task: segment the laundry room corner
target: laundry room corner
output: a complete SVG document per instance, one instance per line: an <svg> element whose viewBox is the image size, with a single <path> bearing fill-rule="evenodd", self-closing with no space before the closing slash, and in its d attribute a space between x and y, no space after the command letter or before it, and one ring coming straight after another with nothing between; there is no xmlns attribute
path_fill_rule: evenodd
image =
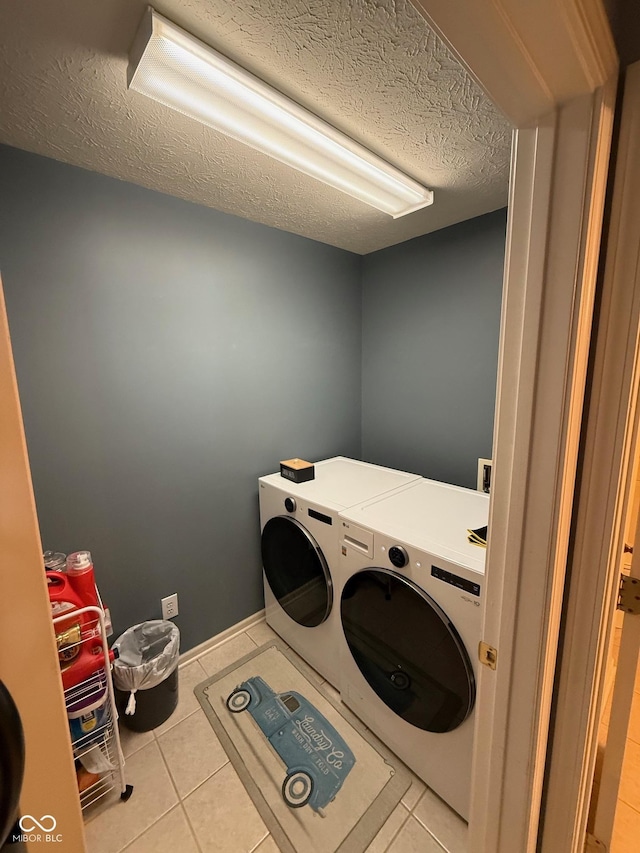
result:
<svg viewBox="0 0 640 853"><path fill-rule="evenodd" d="M256 478L273 470L274 462L300 452L317 459L338 453L360 455L360 256L14 148L0 149L0 252L8 312L43 546L59 552L90 546L102 595L110 605L116 635L129 625L160 616L160 598L178 592L183 652L263 608Z"/></svg>

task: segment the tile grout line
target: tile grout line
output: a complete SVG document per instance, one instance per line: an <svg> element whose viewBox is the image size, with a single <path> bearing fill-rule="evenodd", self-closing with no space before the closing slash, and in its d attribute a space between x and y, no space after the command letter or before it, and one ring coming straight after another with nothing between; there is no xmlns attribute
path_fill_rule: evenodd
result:
<svg viewBox="0 0 640 853"><path fill-rule="evenodd" d="M401 807L404 808L407 813L397 830L393 835L388 845L384 849L384 853L388 852L393 844L411 816L411 813L401 801L400 803ZM379 833L383 829L385 824L379 829Z"/></svg>
<svg viewBox="0 0 640 853"><path fill-rule="evenodd" d="M449 848L444 846L422 822L414 815L413 816L418 823L427 833L435 842L441 850L445 853L452 853Z"/></svg>
<svg viewBox="0 0 640 853"><path fill-rule="evenodd" d="M225 767L231 763L230 758L224 749L223 750L227 760L204 780L189 792L188 797L193 794ZM200 845L196 834L191 822L183 800L178 793L179 798L189 826L199 851L202 853L202 849ZM271 834L265 825L266 833L248 853L253 853ZM192 661L198 663L203 671L206 679L217 673L211 674L205 671L204 667L200 661L201 656ZM236 637L240 636L244 633L257 649L260 646L248 634L246 630L234 636ZM221 643L218 647L222 647L225 643ZM194 713L203 709L199 708Z"/></svg>
<svg viewBox="0 0 640 853"><path fill-rule="evenodd" d="M225 750L225 755L227 756L227 760L219 767L205 779L198 783L189 793L185 795L184 799L186 799L200 789L204 784L210 780L228 765L231 764L230 759ZM179 795L181 802L185 801Z"/></svg>
<svg viewBox="0 0 640 853"><path fill-rule="evenodd" d="M457 853L451 850L438 838L434 835L432 831L415 813L416 810L421 802L426 796L429 790L433 790L427 786L418 799L414 807L410 810L411 814L445 852L446 853ZM461 853L461 851L457 852Z"/></svg>
<svg viewBox="0 0 640 853"><path fill-rule="evenodd" d="M262 610L262 615L253 622L250 621L255 618L256 614L237 624L248 621L252 624L247 625L243 628L233 632L209 646L207 644L213 641L219 635L215 635L202 643L198 645L207 647L189 657L193 653L193 649L188 650L181 655L182 660L179 663L179 667L186 667L191 663L197 661L202 657L211 651L220 647L226 643L232 640L263 623L266 623L266 618ZM234 626L230 626L230 628L220 633L225 635L226 631L232 631Z"/></svg>
<svg viewBox="0 0 640 853"><path fill-rule="evenodd" d="M184 800L193 794L216 774L231 762L225 751L226 761L185 795L184 799L180 794L161 746L160 739L171 732L179 725L198 712L202 708L197 708L160 734L157 734L155 728L152 732L178 800L177 805L181 808L194 841L198 850L202 853L202 849L195 831L184 804ZM199 656L185 664L185 668L192 664L198 664L203 673L205 678L211 677L202 664ZM266 835L259 841L257 846L262 843L269 834L268 829ZM259 647L252 638L247 636L257 649ZM235 636L241 636L245 632L241 632ZM222 647L227 641L225 641L218 646ZM124 853L124 849L118 853Z"/></svg>
<svg viewBox="0 0 640 853"><path fill-rule="evenodd" d="M168 814L173 811L175 807L179 805L181 801L177 792L174 781L168 768L161 749L159 743L156 743L156 746L163 762L167 770L171 784L175 792L178 799L176 803L175 803L159 816L153 822L137 835L123 847L118 850L117 853L124 853L127 847L131 846L136 841L142 837L145 833L153 827ZM145 745L142 749L146 748L146 746L150 746L153 742Z"/></svg>
<svg viewBox="0 0 640 853"><path fill-rule="evenodd" d="M184 801L181 799L179 803L190 831L195 843L197 850L202 853L202 848L187 811L184 805Z"/></svg>
<svg viewBox="0 0 640 853"><path fill-rule="evenodd" d="M156 738L161 756L178 799L177 805L181 808L198 851L202 853L202 849L200 845L197 837L190 820L182 798L177 788L177 785L174 779L163 751L158 738ZM187 719L190 715L188 715L183 719Z"/></svg>
<svg viewBox="0 0 640 853"><path fill-rule="evenodd" d="M192 716L197 713L200 708L196 708L195 710L191 711L179 720L174 723L169 727L156 736L155 731L154 729L154 736L157 742L164 736L175 729L179 725L183 722L188 719Z"/></svg>
<svg viewBox="0 0 640 853"><path fill-rule="evenodd" d="M166 812L158 818L147 828L133 839L127 843L124 847L119 849L116 853L124 853L146 833L156 826L159 821L180 807L180 802L175 804Z"/></svg>
<svg viewBox="0 0 640 853"><path fill-rule="evenodd" d="M220 771L226 767L230 763L230 759L223 747L226 757L226 761L218 767L204 779L196 784L193 788L186 793L183 797L179 795L181 800L184 801L211 779Z"/></svg>
<svg viewBox="0 0 640 853"><path fill-rule="evenodd" d="M266 833L260 840L252 849L246 852L248 853L255 853L255 852L258 848L271 834L267 827L267 831Z"/></svg>
<svg viewBox="0 0 640 853"><path fill-rule="evenodd" d="M257 649L259 645L249 636L246 630L244 630L226 639L212 647L204 651L197 656L185 662L182 666L186 667L194 663L200 664L201 668L204 669L201 663L202 659L209 654L222 648L228 643L242 636L246 636ZM205 672L205 676L209 677L211 674ZM213 673L214 676L217 673Z"/></svg>
<svg viewBox="0 0 640 853"><path fill-rule="evenodd" d="M640 815L640 808L639 808L626 800L623 796L619 795L618 800L622 802L627 806L637 813L639 813Z"/></svg>
<svg viewBox="0 0 640 853"><path fill-rule="evenodd" d="M622 802L623 804L629 808L634 812L640 816L640 809L635 807L618 797L618 802Z"/></svg>

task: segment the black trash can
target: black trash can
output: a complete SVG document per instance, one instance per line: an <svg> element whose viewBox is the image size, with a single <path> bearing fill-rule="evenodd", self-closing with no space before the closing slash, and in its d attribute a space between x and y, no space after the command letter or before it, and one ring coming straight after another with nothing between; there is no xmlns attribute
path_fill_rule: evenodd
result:
<svg viewBox="0 0 640 853"><path fill-rule="evenodd" d="M125 727L136 732L145 732L156 728L168 719L177 707L179 686L178 675L179 647L179 629L171 621L153 620L129 628L115 642L114 647L118 652L113 671L116 702L120 719Z"/></svg>
<svg viewBox="0 0 640 853"><path fill-rule="evenodd" d="M132 716L125 713L130 696L130 692L115 688L116 703L120 720L125 727L135 732L145 732L156 728L166 721L176 709L179 695L178 666L162 681L157 686L147 689L141 689L135 692L136 704L135 712Z"/></svg>

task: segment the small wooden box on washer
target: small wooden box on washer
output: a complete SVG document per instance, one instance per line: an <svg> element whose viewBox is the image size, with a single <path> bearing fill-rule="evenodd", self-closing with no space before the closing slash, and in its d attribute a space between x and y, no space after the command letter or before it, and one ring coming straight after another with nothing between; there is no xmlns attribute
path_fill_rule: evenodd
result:
<svg viewBox="0 0 640 853"><path fill-rule="evenodd" d="M295 458L286 460L280 462L280 470L281 476L295 483L303 483L314 479L315 475L314 464L301 459Z"/></svg>

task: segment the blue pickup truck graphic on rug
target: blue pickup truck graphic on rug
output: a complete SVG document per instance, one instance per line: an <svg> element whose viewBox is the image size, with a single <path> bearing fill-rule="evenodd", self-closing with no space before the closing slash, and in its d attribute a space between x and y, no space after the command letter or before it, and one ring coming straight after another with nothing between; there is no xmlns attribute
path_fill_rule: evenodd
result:
<svg viewBox="0 0 640 853"><path fill-rule="evenodd" d="M241 683L227 698L226 705L233 714L248 710L254 720L286 767L286 776L282 785L282 797L289 807L298 808L308 804L315 811L324 816L322 808L334 800L356 760L352 752L344 740L322 714L302 695L294 691L277 694L260 676L254 676Z"/></svg>

